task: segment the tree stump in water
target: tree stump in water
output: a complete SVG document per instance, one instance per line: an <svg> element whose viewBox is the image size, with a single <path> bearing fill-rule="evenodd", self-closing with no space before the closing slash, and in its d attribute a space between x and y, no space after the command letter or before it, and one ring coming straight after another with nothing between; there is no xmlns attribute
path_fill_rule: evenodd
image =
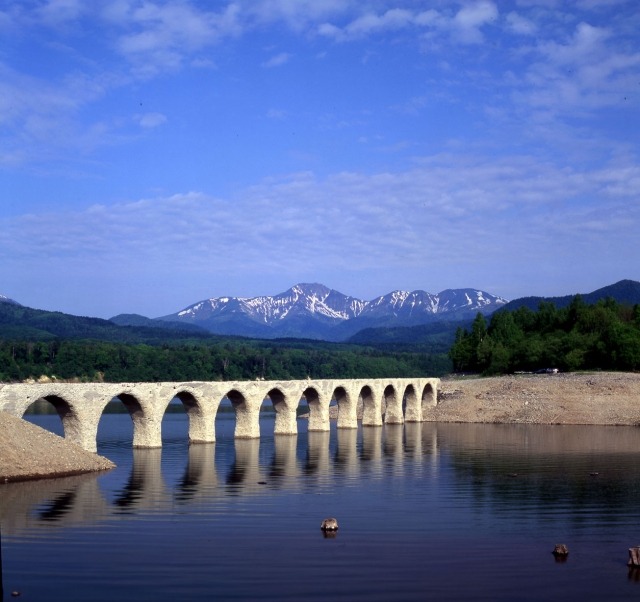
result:
<svg viewBox="0 0 640 602"><path fill-rule="evenodd" d="M640 567L640 545L635 547L629 548L629 555L628 566L635 567Z"/></svg>

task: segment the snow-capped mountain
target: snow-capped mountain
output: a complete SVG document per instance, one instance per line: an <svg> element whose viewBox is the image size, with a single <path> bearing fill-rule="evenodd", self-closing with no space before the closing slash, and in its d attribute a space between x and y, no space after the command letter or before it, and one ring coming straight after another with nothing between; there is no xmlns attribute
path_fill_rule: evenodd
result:
<svg viewBox="0 0 640 602"><path fill-rule="evenodd" d="M283 337L295 337L334 340L343 340L362 328L384 326L408 326L427 323L438 319L457 320L473 317L477 312L490 313L507 303L505 299L474 289L445 290L435 295L424 291L395 291L370 301L361 300L344 294L320 284L298 284L277 296L264 296L249 298L223 297L207 299L194 304L177 313L157 319L167 321L175 321L195 324L214 333L268 338Z"/></svg>
<svg viewBox="0 0 640 602"><path fill-rule="evenodd" d="M319 320L334 321L348 320L358 315L367 303L347 296L319 284L299 284L274 297L266 296L250 298L240 298L228 297L212 298L198 303L178 312L177 316L181 319L198 321L211 316L237 312L241 312L264 324L270 325L300 314L312 314Z"/></svg>

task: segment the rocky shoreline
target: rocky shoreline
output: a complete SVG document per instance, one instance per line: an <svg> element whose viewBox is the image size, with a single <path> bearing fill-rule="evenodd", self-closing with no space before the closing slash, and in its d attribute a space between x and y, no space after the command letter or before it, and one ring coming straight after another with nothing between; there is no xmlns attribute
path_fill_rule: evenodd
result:
<svg viewBox="0 0 640 602"><path fill-rule="evenodd" d="M4 412L0 412L0 484L16 481L67 476L114 468L115 464L106 458L87 451L44 429Z"/></svg>
<svg viewBox="0 0 640 602"><path fill-rule="evenodd" d="M437 407L430 409L425 417L427 421L451 422L555 424L612 425L640 425L640 373L595 372L591 373L529 374L481 378L446 378L441 381Z"/></svg>

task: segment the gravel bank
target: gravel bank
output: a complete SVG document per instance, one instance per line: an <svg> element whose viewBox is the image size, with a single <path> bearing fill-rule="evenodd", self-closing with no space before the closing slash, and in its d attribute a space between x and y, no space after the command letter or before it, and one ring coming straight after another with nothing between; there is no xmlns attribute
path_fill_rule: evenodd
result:
<svg viewBox="0 0 640 602"><path fill-rule="evenodd" d="M23 480L65 476L110 469L115 467L114 463L107 459L85 450L44 429L4 412L0 412L0 483Z"/></svg>
<svg viewBox="0 0 640 602"><path fill-rule="evenodd" d="M597 372L593 373L572 373L549 375L516 375L482 378L442 379L438 406L428 412L424 419L429 421L448 422L506 423L615 425L640 425L640 373Z"/></svg>

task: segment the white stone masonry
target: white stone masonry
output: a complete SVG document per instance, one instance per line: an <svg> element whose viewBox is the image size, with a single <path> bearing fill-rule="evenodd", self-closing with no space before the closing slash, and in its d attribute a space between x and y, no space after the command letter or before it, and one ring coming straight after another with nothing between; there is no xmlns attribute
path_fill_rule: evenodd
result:
<svg viewBox="0 0 640 602"><path fill-rule="evenodd" d="M359 407L361 411L363 425L401 424L405 422L421 422L424 408L437 405L437 392L440 382L436 377L411 379L340 379L280 381L124 383L110 384L94 383L0 384L0 410L21 417L36 400L46 400L54 406L62 420L65 437L89 451L96 451L96 439L99 421L106 406L112 399L120 399L127 409L134 424L133 446L137 448L161 447L161 425L164 414L171 400L177 397L183 403L189 419L189 440L195 442L215 442L215 419L221 402L225 397L230 400L236 415L235 438L240 439L260 438L259 414L262 403L269 399L276 413L274 435L297 435L297 409L304 398L309 406L309 431L329 431L329 408L333 399L338 405L338 428L357 428Z"/></svg>

